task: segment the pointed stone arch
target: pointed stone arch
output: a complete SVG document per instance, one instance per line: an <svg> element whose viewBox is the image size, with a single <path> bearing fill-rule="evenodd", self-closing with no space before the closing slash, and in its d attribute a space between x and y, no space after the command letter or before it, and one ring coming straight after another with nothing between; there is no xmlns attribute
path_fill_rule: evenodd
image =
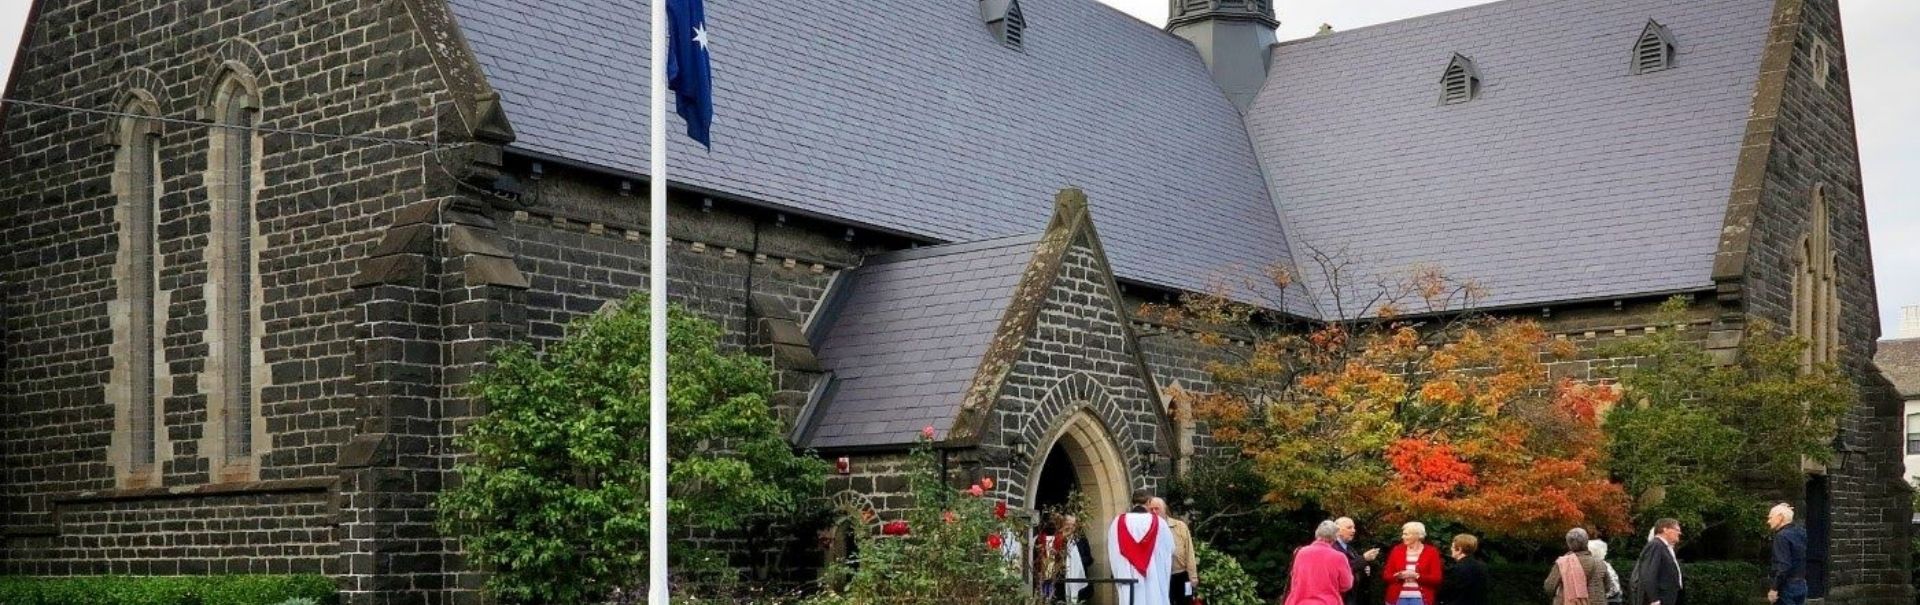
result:
<svg viewBox="0 0 1920 605"><path fill-rule="evenodd" d="M218 116L221 102L225 100L223 88L236 81L251 92L253 109L257 110L274 104L264 97L270 85L268 63L263 53L252 43L239 39L229 39L212 53L211 64L196 92L195 112L201 120L213 120Z"/></svg>
<svg viewBox="0 0 1920 605"><path fill-rule="evenodd" d="M1043 437L1036 443L1032 459L1037 463L1021 488L1022 499L1030 506L1039 495L1045 467L1051 455L1067 456L1086 506L1085 516L1079 521L1094 553L1105 553L1105 529L1115 516L1127 510L1135 483L1144 481L1144 470L1137 453L1121 446L1110 427L1117 426L1118 404L1103 386L1085 374L1073 374L1059 381L1044 400L1042 408L1058 410ZM1108 590L1100 589L1097 602L1111 602L1112 597ZM1105 570L1097 566L1088 570L1091 577L1105 578Z"/></svg>

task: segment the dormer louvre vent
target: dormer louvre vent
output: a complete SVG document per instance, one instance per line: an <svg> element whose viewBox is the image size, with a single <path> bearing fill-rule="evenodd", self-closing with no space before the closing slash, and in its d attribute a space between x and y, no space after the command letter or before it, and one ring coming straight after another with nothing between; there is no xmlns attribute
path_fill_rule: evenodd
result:
<svg viewBox="0 0 1920 605"><path fill-rule="evenodd" d="M1464 103L1477 97L1480 87L1480 77L1471 59L1463 55L1455 54L1445 71L1441 81L1442 87L1441 104L1446 105Z"/></svg>
<svg viewBox="0 0 1920 605"><path fill-rule="evenodd" d="M1018 0L980 0L981 17L995 38L1010 47L1018 48L1022 46L1026 22Z"/></svg>
<svg viewBox="0 0 1920 605"><path fill-rule="evenodd" d="M1668 29L1656 21L1650 20L1635 44L1633 54L1632 73L1639 74L1664 70L1672 67L1677 47Z"/></svg>
<svg viewBox="0 0 1920 605"><path fill-rule="evenodd" d="M1017 48L1021 46L1025 25L1024 17L1017 0L1010 0L1007 15L1003 25L1002 41Z"/></svg>

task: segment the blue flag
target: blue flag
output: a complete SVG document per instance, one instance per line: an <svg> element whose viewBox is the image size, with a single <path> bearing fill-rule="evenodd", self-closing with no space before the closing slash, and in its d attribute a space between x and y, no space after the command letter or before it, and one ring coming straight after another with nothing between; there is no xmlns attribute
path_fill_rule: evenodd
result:
<svg viewBox="0 0 1920 605"><path fill-rule="evenodd" d="M668 88L675 92L677 112L688 125L687 135L711 149L709 128L712 120L712 84L708 50L708 37L702 0L666 0L668 47L669 51L667 72Z"/></svg>

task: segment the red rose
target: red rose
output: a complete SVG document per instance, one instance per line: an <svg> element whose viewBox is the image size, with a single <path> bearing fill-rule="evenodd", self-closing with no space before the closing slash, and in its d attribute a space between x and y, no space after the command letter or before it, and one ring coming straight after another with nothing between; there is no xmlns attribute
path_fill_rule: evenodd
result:
<svg viewBox="0 0 1920 605"><path fill-rule="evenodd" d="M936 429L931 425L927 425L921 431L921 438L925 440L934 440L936 433Z"/></svg>
<svg viewBox="0 0 1920 605"><path fill-rule="evenodd" d="M990 490L994 488L995 483L993 478L989 476L990 477L982 477L979 482L982 488Z"/></svg>
<svg viewBox="0 0 1920 605"><path fill-rule="evenodd" d="M949 524L957 523L957 515L952 511L945 511L943 514L943 520Z"/></svg>
<svg viewBox="0 0 1920 605"><path fill-rule="evenodd" d="M969 495L975 497L979 497L984 494L984 490L978 485L973 485L965 492Z"/></svg>
<svg viewBox="0 0 1920 605"><path fill-rule="evenodd" d="M882 530L882 534L890 536L904 536L909 534L909 528L907 522L903 520L896 520L884 524Z"/></svg>
<svg viewBox="0 0 1920 605"><path fill-rule="evenodd" d="M996 518L1004 520L1008 514L1008 506L1004 500L996 502L994 514L995 514Z"/></svg>
<svg viewBox="0 0 1920 605"><path fill-rule="evenodd" d="M1000 550L1003 544L1003 540L999 534L992 534L987 537L986 544L989 550Z"/></svg>

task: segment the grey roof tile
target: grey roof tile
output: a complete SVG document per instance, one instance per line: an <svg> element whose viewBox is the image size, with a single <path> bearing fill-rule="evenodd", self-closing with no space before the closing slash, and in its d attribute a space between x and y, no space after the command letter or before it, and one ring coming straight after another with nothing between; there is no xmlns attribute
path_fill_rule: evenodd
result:
<svg viewBox="0 0 1920 605"><path fill-rule="evenodd" d="M1288 259L1285 239L1240 116L1216 87L1190 44L1093 0L1022 0L1028 28L1022 49L1008 48L991 37L972 2L791 0L776 2L709 2L706 8L713 45L716 111L711 154L685 139L678 116L670 117L669 172L674 181L949 242L1041 231L1051 212L1050 199L1062 187L1079 186L1088 193L1118 277L1197 291L1238 262ZM620 0L450 0L519 137L513 147L631 173L647 173L647 12L644 5Z"/></svg>
<svg viewBox="0 0 1920 605"><path fill-rule="evenodd" d="M1900 394L1909 399L1920 399L1920 338L1882 340L1877 343L1877 351L1874 359L1875 363L1891 380Z"/></svg>
<svg viewBox="0 0 1920 605"><path fill-rule="evenodd" d="M957 415L957 409L1012 297L1016 281L1032 259L1040 235L1032 234L904 251L877 256L849 275L846 298L824 333L818 350L821 363L835 374L836 386L814 415L807 447L826 448L905 444L918 437L919 428L932 424L943 438Z"/></svg>
<svg viewBox="0 0 1920 605"><path fill-rule="evenodd" d="M1296 254L1304 258L1308 247L1340 251L1356 273L1348 282L1366 284L1403 274L1416 264L1432 264L1488 287L1485 305L1498 306L1710 288L1710 273L1773 4L1746 0L1510 0L1282 44L1274 53L1271 78L1248 114L1248 125ZM1674 69L1629 76L1630 50L1650 17L1669 27L1679 43ZM1481 97L1468 103L1440 106L1438 80L1455 52L1472 57L1484 78Z"/></svg>

